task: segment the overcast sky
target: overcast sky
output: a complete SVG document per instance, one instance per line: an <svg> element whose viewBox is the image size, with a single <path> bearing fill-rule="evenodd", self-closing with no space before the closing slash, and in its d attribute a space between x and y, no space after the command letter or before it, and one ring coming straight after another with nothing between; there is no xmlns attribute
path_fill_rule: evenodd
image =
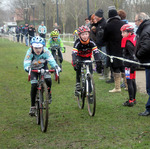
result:
<svg viewBox="0 0 150 149"><path fill-rule="evenodd" d="M3 8L1 9L6 10L10 8L9 6L10 2L9 0L0 0L0 8Z"/></svg>

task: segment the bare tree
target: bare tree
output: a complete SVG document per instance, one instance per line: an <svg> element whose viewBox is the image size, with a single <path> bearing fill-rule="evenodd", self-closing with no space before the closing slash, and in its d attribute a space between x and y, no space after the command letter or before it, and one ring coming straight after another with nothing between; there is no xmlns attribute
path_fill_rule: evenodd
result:
<svg viewBox="0 0 150 149"><path fill-rule="evenodd" d="M75 22L75 28L78 28L79 24L79 17L83 16L82 15L82 13L81 13L84 8L85 10L84 6L85 6L83 1L79 0L75 0L71 1L70 0L66 0L66 4L68 5L68 10L67 8L69 15L70 13L70 17L72 17Z"/></svg>

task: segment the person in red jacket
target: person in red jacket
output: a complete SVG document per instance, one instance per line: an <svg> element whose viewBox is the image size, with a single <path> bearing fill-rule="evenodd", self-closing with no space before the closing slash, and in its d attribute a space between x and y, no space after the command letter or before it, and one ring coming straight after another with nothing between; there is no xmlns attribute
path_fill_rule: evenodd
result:
<svg viewBox="0 0 150 149"><path fill-rule="evenodd" d="M123 38L122 39L121 46L123 49L123 55L125 59L129 59L130 60L135 61L135 47L136 43L134 31L134 27L133 26L129 24L126 24L122 26L120 30L121 30ZM136 98L135 100L136 94L136 83L135 79L136 75L136 64L134 63L124 61L126 62L124 62L125 68L125 74L127 81L129 97L129 100L122 104L125 106L129 106L129 107L133 106L136 102Z"/></svg>
<svg viewBox="0 0 150 149"><path fill-rule="evenodd" d="M89 27L85 26L82 26L78 28L78 34L79 38L75 41L72 53L72 63L74 67L74 69L76 72L76 86L75 95L78 95L78 91L80 91L80 80L81 68L81 64L76 64L76 62L77 60L82 61L87 60L91 60L92 54L92 52L95 60L99 60L100 62L100 52L97 47L93 40L90 39L90 31ZM101 69L100 66L101 66L99 62L97 62L97 71L98 73ZM92 73L93 68L92 70L92 66L91 64L90 69L91 75L93 72Z"/></svg>

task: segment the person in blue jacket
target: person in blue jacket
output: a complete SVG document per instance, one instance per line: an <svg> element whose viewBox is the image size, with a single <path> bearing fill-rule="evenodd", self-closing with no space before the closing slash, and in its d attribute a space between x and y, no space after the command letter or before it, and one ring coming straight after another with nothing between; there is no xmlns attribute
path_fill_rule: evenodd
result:
<svg viewBox="0 0 150 149"><path fill-rule="evenodd" d="M60 69L53 57L50 51L45 47L45 43L44 39L39 36L36 36L31 39L31 46L28 50L24 59L24 70L27 72L29 72L29 69L39 69L43 68L44 69L48 69L47 62L49 63L52 68L57 68L59 72L60 70ZM31 72L31 106L29 113L29 115L34 116L35 116L35 99L37 91L38 75L37 73L33 72ZM45 75L44 75L46 83L49 88L49 92L51 93L51 77L49 73L45 73ZM51 101L51 95L50 93L49 102L50 103ZM40 64L39 62L40 60Z"/></svg>
<svg viewBox="0 0 150 149"><path fill-rule="evenodd" d="M45 39L47 31L46 25L45 27L43 21L40 26L39 25L38 30L39 36Z"/></svg>

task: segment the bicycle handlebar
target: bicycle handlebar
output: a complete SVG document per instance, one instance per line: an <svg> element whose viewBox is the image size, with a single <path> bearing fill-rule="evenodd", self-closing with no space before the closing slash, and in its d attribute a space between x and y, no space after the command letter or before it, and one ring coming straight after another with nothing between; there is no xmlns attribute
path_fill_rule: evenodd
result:
<svg viewBox="0 0 150 149"><path fill-rule="evenodd" d="M55 69L47 70L42 69L40 70L32 70L30 71L38 73L51 72L55 72Z"/></svg>
<svg viewBox="0 0 150 149"><path fill-rule="evenodd" d="M56 72L56 70L55 69L47 70L49 69L44 70L46 69L35 70L31 70L30 68L28 75L28 81L30 81L31 72L41 73L48 72Z"/></svg>
<svg viewBox="0 0 150 149"><path fill-rule="evenodd" d="M100 62L100 60L92 60L94 61L90 60L87 60L83 61L76 61L76 64L80 64L78 63L84 64L82 63L86 64L93 63Z"/></svg>

